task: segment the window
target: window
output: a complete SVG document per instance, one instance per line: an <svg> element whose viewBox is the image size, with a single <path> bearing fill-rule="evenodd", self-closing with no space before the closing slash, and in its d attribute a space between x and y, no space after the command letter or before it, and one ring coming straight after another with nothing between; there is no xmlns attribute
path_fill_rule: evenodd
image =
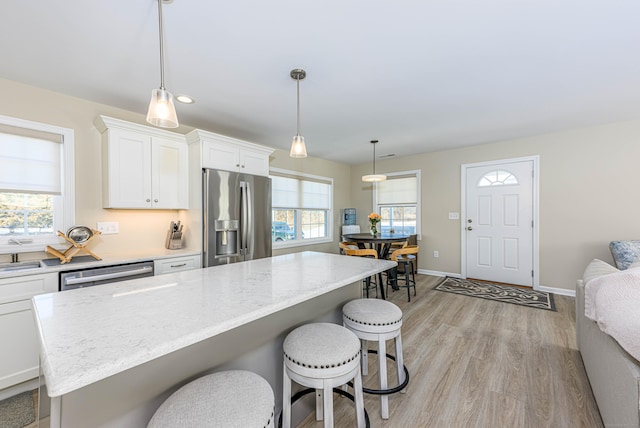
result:
<svg viewBox="0 0 640 428"><path fill-rule="evenodd" d="M376 184L374 191L374 210L379 213L382 217L379 228L383 232L390 232L406 234L420 234L419 215L420 211L419 194L420 171L409 171L405 172L392 174L387 174L387 180Z"/></svg>
<svg viewBox="0 0 640 428"><path fill-rule="evenodd" d="M504 170L495 170L487 173L478 181L477 187L497 186L518 184L517 178L509 172Z"/></svg>
<svg viewBox="0 0 640 428"><path fill-rule="evenodd" d="M323 242L332 242L332 201L333 179L277 169L272 169L272 240L275 248L279 248Z"/></svg>
<svg viewBox="0 0 640 428"><path fill-rule="evenodd" d="M57 230L64 230L73 223L73 130L4 116L0 116L0 252L16 252L43 251L43 245L58 243Z"/></svg>

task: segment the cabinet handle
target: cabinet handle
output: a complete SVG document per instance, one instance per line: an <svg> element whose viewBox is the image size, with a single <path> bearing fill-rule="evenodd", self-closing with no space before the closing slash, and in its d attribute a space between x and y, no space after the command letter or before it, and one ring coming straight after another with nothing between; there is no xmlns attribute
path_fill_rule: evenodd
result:
<svg viewBox="0 0 640 428"><path fill-rule="evenodd" d="M187 265L187 263L181 263L183 264L171 265L169 266L172 268L183 267Z"/></svg>
<svg viewBox="0 0 640 428"><path fill-rule="evenodd" d="M245 165L242 165L242 168L245 168Z"/></svg>
<svg viewBox="0 0 640 428"><path fill-rule="evenodd" d="M239 167L240 165L241 164L236 164L236 167Z"/></svg>
<svg viewBox="0 0 640 428"><path fill-rule="evenodd" d="M150 199L146 199L146 202L150 202L151 200Z"/></svg>
<svg viewBox="0 0 640 428"><path fill-rule="evenodd" d="M157 204L158 200L159 199L154 199L154 203L155 201Z"/></svg>

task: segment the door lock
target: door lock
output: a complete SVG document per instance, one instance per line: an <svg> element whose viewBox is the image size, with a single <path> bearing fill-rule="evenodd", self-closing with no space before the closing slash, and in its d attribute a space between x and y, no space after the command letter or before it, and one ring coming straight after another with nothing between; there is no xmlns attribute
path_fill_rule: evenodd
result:
<svg viewBox="0 0 640 428"><path fill-rule="evenodd" d="M469 231L473 230L474 229L470 226L468 226L467 229Z"/></svg>

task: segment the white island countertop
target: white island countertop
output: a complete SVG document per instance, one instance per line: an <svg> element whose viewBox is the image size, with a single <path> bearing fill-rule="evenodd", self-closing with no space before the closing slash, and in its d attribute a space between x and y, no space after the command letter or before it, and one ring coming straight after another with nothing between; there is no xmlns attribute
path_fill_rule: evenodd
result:
<svg viewBox="0 0 640 428"><path fill-rule="evenodd" d="M33 301L41 348L42 367L50 397L58 397L196 343L360 280L374 274L396 266L396 262L315 252L303 252L245 262L121 282L74 290L35 296Z"/></svg>

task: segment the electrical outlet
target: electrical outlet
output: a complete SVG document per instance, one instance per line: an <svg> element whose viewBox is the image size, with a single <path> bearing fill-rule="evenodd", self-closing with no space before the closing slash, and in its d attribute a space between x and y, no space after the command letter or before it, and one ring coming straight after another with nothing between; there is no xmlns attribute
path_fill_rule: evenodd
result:
<svg viewBox="0 0 640 428"><path fill-rule="evenodd" d="M97 225L97 230L101 232L103 234L118 234L119 232L119 223L117 222L98 222Z"/></svg>
<svg viewBox="0 0 640 428"><path fill-rule="evenodd" d="M439 251L435 250L433 253L433 257L435 258L439 258Z"/></svg>

